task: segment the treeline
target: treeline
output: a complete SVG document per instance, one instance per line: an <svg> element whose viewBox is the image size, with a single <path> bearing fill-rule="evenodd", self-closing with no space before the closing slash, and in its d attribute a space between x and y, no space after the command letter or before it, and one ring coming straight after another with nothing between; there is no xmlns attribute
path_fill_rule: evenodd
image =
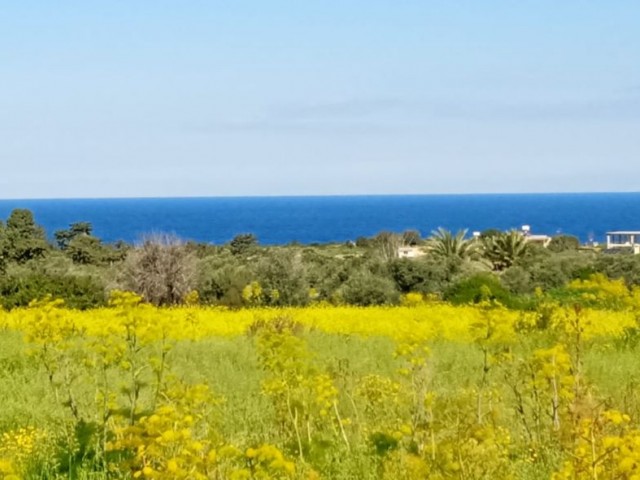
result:
<svg viewBox="0 0 640 480"><path fill-rule="evenodd" d="M261 246L253 234L240 234L224 245L185 242L168 235L149 236L135 246L124 243L106 244L93 234L91 223L79 222L53 234L51 242L28 210L18 209L4 222L0 222L0 306L8 309L27 305L30 301L50 295L64 300L69 307L84 309L104 305L109 291L116 289L136 291L151 303L162 305L193 303L233 307L254 306L295 306L318 302L360 305L398 304L411 292L456 303L474 302L489 296L512 308L532 308L540 292L574 302L565 286L573 280L584 279L598 273L610 278L624 278L628 286L640 285L640 256L624 252L617 253L581 248L576 237L556 236L546 248L530 242L519 232L485 231L477 238L467 238L464 232L452 233L441 229L425 240L416 230L402 233L383 232L375 236L341 244ZM398 258L399 247L413 246L424 255L415 258Z"/></svg>

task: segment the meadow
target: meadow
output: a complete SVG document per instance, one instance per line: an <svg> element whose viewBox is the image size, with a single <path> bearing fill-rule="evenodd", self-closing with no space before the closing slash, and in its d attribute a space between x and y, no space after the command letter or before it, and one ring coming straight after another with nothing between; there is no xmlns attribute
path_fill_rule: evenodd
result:
<svg viewBox="0 0 640 480"><path fill-rule="evenodd" d="M65 308L62 303L49 298L0 315L0 479L111 478L190 479L543 479L640 479L640 428L638 293L609 280L577 287L587 306L563 305L543 297L531 311L511 311L488 299L475 305L454 306L417 295L407 295L401 307L366 307L315 305L302 308L248 308L235 310L194 305L170 308L152 307L132 293L114 292L108 307L84 311Z"/></svg>

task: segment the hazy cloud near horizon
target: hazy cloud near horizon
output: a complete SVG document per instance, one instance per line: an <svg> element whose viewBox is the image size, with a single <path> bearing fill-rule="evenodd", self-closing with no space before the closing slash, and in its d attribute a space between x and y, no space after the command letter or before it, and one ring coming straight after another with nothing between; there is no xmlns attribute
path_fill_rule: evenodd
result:
<svg viewBox="0 0 640 480"><path fill-rule="evenodd" d="M418 128L426 121L436 119L470 121L535 121L552 122L570 119L582 121L596 120L621 121L640 121L640 98L630 95L606 99L596 98L592 99L539 102L502 103L493 101L477 102L452 102L396 99L390 98L368 99L364 98L335 102L270 108L255 118L228 123L220 122L212 122L212 129L232 130L289 128L293 130L305 126L311 129L315 126L322 130L332 125L336 128L361 126L360 131L388 129L393 130Z"/></svg>
<svg viewBox="0 0 640 480"><path fill-rule="evenodd" d="M570 0L561 4L547 0L514 4L505 0L478 3L357 1L347 4L333 0L292 5L282 0L267 3L245 0L232 4L217 2L178 5L167 0L95 5L61 2L56 8L43 0L27 0L0 6L0 167L0 198L45 197L484 192L639 190L635 180L640 176L640 33L640 4L629 0L603 6Z"/></svg>

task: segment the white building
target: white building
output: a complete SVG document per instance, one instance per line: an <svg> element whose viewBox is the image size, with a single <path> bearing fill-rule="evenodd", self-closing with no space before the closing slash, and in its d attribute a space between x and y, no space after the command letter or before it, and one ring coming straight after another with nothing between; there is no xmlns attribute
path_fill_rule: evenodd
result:
<svg viewBox="0 0 640 480"><path fill-rule="evenodd" d="M531 234L531 229L529 225L523 225L521 231L527 242L532 243L536 243L541 245L545 248L548 246L552 239L552 237L547 235L535 234Z"/></svg>
<svg viewBox="0 0 640 480"><path fill-rule="evenodd" d="M398 258L416 258L422 256L426 254L424 250L420 247L414 246L403 246L398 248Z"/></svg>
<svg viewBox="0 0 640 480"><path fill-rule="evenodd" d="M607 249L624 248L632 248L634 254L640 254L640 231L612 231L606 233L607 243Z"/></svg>

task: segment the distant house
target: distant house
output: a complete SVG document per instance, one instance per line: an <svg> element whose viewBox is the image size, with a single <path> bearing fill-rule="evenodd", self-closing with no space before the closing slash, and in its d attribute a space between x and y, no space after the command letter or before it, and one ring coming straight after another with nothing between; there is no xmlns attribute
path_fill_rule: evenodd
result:
<svg viewBox="0 0 640 480"><path fill-rule="evenodd" d="M528 243L536 243L541 245L545 248L548 246L552 239L553 238L547 235L529 235L525 237Z"/></svg>
<svg viewBox="0 0 640 480"><path fill-rule="evenodd" d="M631 248L634 254L640 254L640 231L612 231L606 233L607 243L607 249L626 248Z"/></svg>
<svg viewBox="0 0 640 480"><path fill-rule="evenodd" d="M415 246L402 246L398 248L398 258L416 258L425 255L426 253L421 247Z"/></svg>
<svg viewBox="0 0 640 480"><path fill-rule="evenodd" d="M528 243L533 243L541 245L545 248L548 246L552 239L552 237L547 235L531 234L529 225L523 225L521 230L522 234L525 238Z"/></svg>

